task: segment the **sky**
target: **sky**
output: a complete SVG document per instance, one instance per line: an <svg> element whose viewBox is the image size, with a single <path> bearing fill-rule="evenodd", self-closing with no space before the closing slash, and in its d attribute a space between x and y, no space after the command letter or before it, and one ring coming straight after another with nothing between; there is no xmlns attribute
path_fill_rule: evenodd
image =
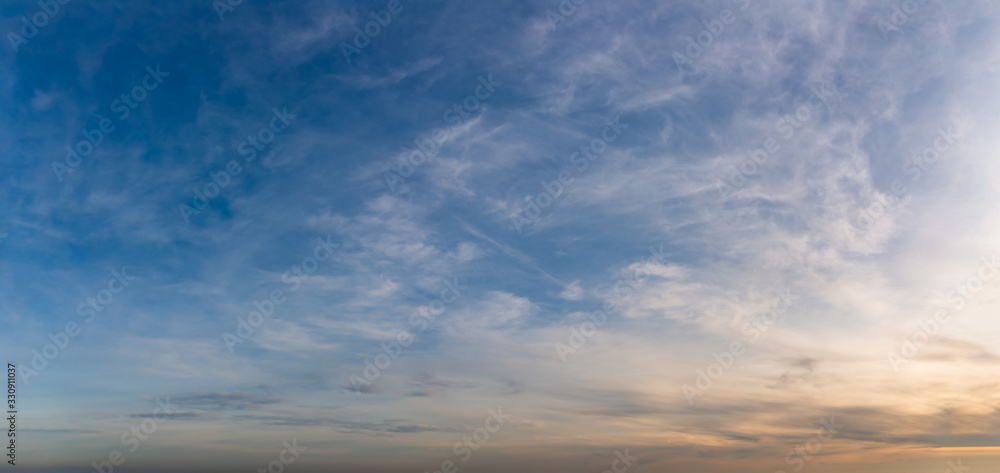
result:
<svg viewBox="0 0 1000 473"><path fill-rule="evenodd" d="M958 473L1000 470L1000 185L999 136L1000 4L987 0L772 0L542 0L200 1L6 0L0 7L0 349L16 383L16 467L28 472L457 472Z"/></svg>

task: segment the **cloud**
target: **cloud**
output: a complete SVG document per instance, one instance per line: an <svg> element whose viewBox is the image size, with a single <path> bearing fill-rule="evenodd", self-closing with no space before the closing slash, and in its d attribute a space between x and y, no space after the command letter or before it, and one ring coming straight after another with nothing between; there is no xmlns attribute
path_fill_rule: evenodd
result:
<svg viewBox="0 0 1000 473"><path fill-rule="evenodd" d="M174 395L171 398L173 403L192 409L215 411L226 410L251 410L270 405L281 403L283 399L266 395L240 392L216 392L212 393L194 393Z"/></svg>

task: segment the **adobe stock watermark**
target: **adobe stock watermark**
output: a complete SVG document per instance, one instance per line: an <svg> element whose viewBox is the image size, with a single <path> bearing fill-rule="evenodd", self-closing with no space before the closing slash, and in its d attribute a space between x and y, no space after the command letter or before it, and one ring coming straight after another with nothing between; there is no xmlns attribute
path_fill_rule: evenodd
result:
<svg viewBox="0 0 1000 473"><path fill-rule="evenodd" d="M68 4L71 0L42 0L38 2L39 10L31 15L30 20L28 16L21 16L22 25L19 36L15 31L8 32L7 38L16 56L19 52L21 47L28 44L30 39L34 38L39 33L40 29L48 25L62 9L61 7Z"/></svg>
<svg viewBox="0 0 1000 473"><path fill-rule="evenodd" d="M971 471L972 467L967 466L963 466L960 458L957 462L949 461L947 462L948 468L945 473L967 473Z"/></svg>
<svg viewBox="0 0 1000 473"><path fill-rule="evenodd" d="M566 21L577 12L577 7L581 6L589 0L562 0L556 5L554 9L551 8L546 10L546 17L551 25L556 28L560 22Z"/></svg>
<svg viewBox="0 0 1000 473"><path fill-rule="evenodd" d="M449 133L461 126L472 117L472 113L477 112L486 101L491 98L496 91L503 83L493 81L493 75L489 73L488 77L478 76L478 83L473 92L462 100L453 104L451 108L445 111L442 116L443 121L450 126L434 129L430 134L430 138L419 138L415 140L416 149L400 156L394 170L382 173L384 178L391 192L398 191L407 178L413 175L420 166L437 155Z"/></svg>
<svg viewBox="0 0 1000 473"><path fill-rule="evenodd" d="M540 183L541 191L533 197L529 195L522 206L518 208L510 217L518 233L523 234L524 228L538 222L543 214L543 210L548 208L562 196L564 192L575 180L574 174L579 174L585 172L591 164L607 150L611 143L615 142L630 125L620 123L621 117L619 113L614 119L607 118L605 126L599 136L594 138L587 144L582 145L578 150L573 152L568 156L568 160L575 166L574 171L563 170L550 182L544 180Z"/></svg>
<svg viewBox="0 0 1000 473"><path fill-rule="evenodd" d="M632 466L632 462L638 463L639 457L631 456L627 448L622 452L616 449L615 454L617 458L613 461L609 470L604 470L603 473L625 473Z"/></svg>
<svg viewBox="0 0 1000 473"><path fill-rule="evenodd" d="M393 341L380 343L382 352L374 356L374 362L367 358L365 360L365 367L362 371L362 377L353 373L349 378L352 385L352 389L357 397L363 392L391 366L392 362L400 356L404 348L408 348L414 340L416 335L423 333L434 321L436 317L443 313L446 307L456 301L467 287L459 285L458 278L454 278L450 281L444 280L444 288L441 292L439 298L411 313L409 320L410 326L416 328L416 334L411 333L410 329L400 331Z"/></svg>
<svg viewBox="0 0 1000 473"><path fill-rule="evenodd" d="M145 418L137 424L132 426L120 436L121 446L128 447L128 452L135 453L149 437L156 432L159 424L167 420L167 418L160 418L161 414L169 414L178 412L178 407L170 403L169 396L165 400L157 401L158 406L153 411L152 415ZM99 462L92 462L92 466L99 473L113 473L116 467L123 465L126 461L126 456L118 449L111 451L106 460Z"/></svg>
<svg viewBox="0 0 1000 473"><path fill-rule="evenodd" d="M52 161L52 168L59 182L63 182L65 175L72 172L82 163L82 159L87 157L94 153L98 147L116 128L114 122L108 118L101 118L96 128L90 129L84 128L80 133L85 137L73 146L66 145L67 154L62 163L56 161ZM113 101L110 107L111 111L119 114L118 118L119 122L127 119L131 112L147 99L150 92L156 89L170 74L160 70L159 64L154 68L149 66L145 68L146 74L140 83Z"/></svg>
<svg viewBox="0 0 1000 473"><path fill-rule="evenodd" d="M785 456L785 461L787 465L794 465L793 472L799 472L804 468L806 463L814 456L821 452L823 445L831 440L843 429L844 425L836 424L834 416L828 419L820 419L822 425L816 435L805 442L805 444L796 447ZM788 473L784 470L776 470L776 473Z"/></svg>
<svg viewBox="0 0 1000 473"><path fill-rule="evenodd" d="M893 12L887 21L879 17L877 24L883 36L884 40L888 41L890 33L902 34L901 27L908 23L912 16L919 11L921 6L927 4L929 0L905 0L900 4L892 4Z"/></svg>
<svg viewBox="0 0 1000 473"><path fill-rule="evenodd" d="M781 149L778 139L773 136L767 136L761 147L748 151L748 157L742 160L738 166L732 165L727 168L728 175L717 179L716 186L722 198L725 199L741 190L751 178L757 174L762 166ZM829 111L830 107L830 99L834 97L836 91L826 83L822 83L817 86L808 87L812 93L805 103L796 108L794 112L780 117L775 123L774 129L785 142L790 141L813 117L818 115L824 108Z"/></svg>
<svg viewBox="0 0 1000 473"><path fill-rule="evenodd" d="M679 71L683 73L685 66L691 67L698 58L702 57L706 49L710 47L718 37L724 33L727 25L733 24L736 20L736 14L732 9L727 8L720 11L716 18L701 23L706 28L693 37L687 36L687 46L683 50L684 54L675 51L672 56ZM750 5L750 0L730 0L735 4L740 4L739 11L745 11Z"/></svg>
<svg viewBox="0 0 1000 473"><path fill-rule="evenodd" d="M786 288L783 292L778 292L778 297L772 300L771 308L758 315L752 316L749 321L742 326L741 333L745 336L749 337L749 343L755 343L760 339L762 334L765 334L770 326L777 322L779 316L784 314L801 298L792 294L790 288Z"/></svg>
<svg viewBox="0 0 1000 473"><path fill-rule="evenodd" d="M6 401L7 411L8 439L5 450L7 451L5 456L9 458L8 464L12 466L16 466L17 454L17 398L17 368L15 364L11 363L7 363L7 377L8 387Z"/></svg>
<svg viewBox="0 0 1000 473"><path fill-rule="evenodd" d="M740 341L735 341L730 344L728 351L723 351L721 355L718 353L713 353L714 363L710 363L705 370L697 369L695 374L697 375L694 386L686 384L682 386L682 391L689 404L693 405L696 398L702 395L735 364L736 361L747 352Z"/></svg>
<svg viewBox="0 0 1000 473"><path fill-rule="evenodd" d="M286 441L281 442L284 448L279 452L277 459L273 460L267 464L266 468L258 468L258 473L283 473L285 466L291 465L299 456L302 452L306 451L307 447L301 447L297 445L297 439L293 438L291 445Z"/></svg>
<svg viewBox="0 0 1000 473"><path fill-rule="evenodd" d="M889 352L887 358L894 371L897 371L939 335L943 327L951 321L952 314L947 309L940 309L932 316L917 323L919 328L904 340L898 349ZM961 311L969 301L973 299L983 288L986 283L993 280L1000 271L1000 254L994 254L991 259L983 258L975 276L970 278L963 284L957 285L955 290L951 291L946 298L954 302L953 311Z"/></svg>
<svg viewBox="0 0 1000 473"><path fill-rule="evenodd" d="M73 339L83 332L80 324L73 322L67 322L61 331L47 334L52 343L45 344L40 350L33 349L30 368L24 368L21 372L22 380L26 385L30 384L30 380L45 370L51 361L58 357L70 344ZM77 315L82 318L84 324L91 324L97 315L114 302L115 296L122 293L137 277L128 275L125 266L120 270L111 270L111 277L108 281L105 289L101 289L92 297L88 297L77 306Z"/></svg>
<svg viewBox="0 0 1000 473"><path fill-rule="evenodd" d="M498 432L505 423L512 418L512 415L503 413L501 405L495 410L491 408L487 411L488 415L485 420L483 426L474 430L471 436L463 436L461 440L455 443L452 450L455 455L464 463L468 462L472 457L474 453L479 451L490 439L490 435ZM455 460L446 460L441 463L441 468L433 473L457 473L458 469Z"/></svg>
<svg viewBox="0 0 1000 473"><path fill-rule="evenodd" d="M874 223L888 214L895 211L904 206L904 199L909 192L909 188L901 179L897 178L890 183L890 195L887 199L880 194L876 194L876 199L858 212L855 219L852 223L852 228L848 228L848 236L852 238L865 235ZM946 128L939 128L937 135L932 144L905 162L902 167L903 173L908 176L911 183L915 183L947 152L956 144L961 137L955 131L953 125Z"/></svg>
<svg viewBox="0 0 1000 473"><path fill-rule="evenodd" d="M243 173L243 169L238 159L231 159L222 169L208 172L209 181L200 188L196 187L192 189L194 196L189 204L179 204L178 209L186 224L190 224L190 218L199 214L237 178ZM245 156L244 161L248 164L253 162L258 156L258 152L264 151L274 140L279 133L283 132L297 115L289 114L286 107L279 111L276 107L272 109L272 116L266 125L261 127L256 134L248 135L246 140L237 145L238 154Z"/></svg>
<svg viewBox="0 0 1000 473"><path fill-rule="evenodd" d="M386 5L385 9L378 11L373 10L368 13L371 18L362 29L355 25L354 29L356 33L351 43L341 41L339 46L344 57L347 63L351 63L354 56L360 55L363 50L372 44L373 40L380 35L384 28L388 26L392 21L394 16L402 13L404 7L400 0L390 0Z"/></svg>
<svg viewBox="0 0 1000 473"><path fill-rule="evenodd" d="M686 384L682 386L682 391L690 405L693 405L696 398L702 395L731 368L735 365L736 361L745 354L746 350L742 342L734 341L729 346L727 351L723 351L721 355L713 352L714 363L710 363L704 370L697 369L694 386ZM767 332L769 327L778 321L779 316L787 312L801 297L792 294L791 289L786 288L783 292L779 292L777 298L773 299L770 308L758 315L752 316L749 321L742 326L741 333L749 338L748 343L755 343Z"/></svg>
<svg viewBox="0 0 1000 473"><path fill-rule="evenodd" d="M570 334L566 343L556 342L555 349L557 354L563 363L567 363L568 355L573 354L585 345L605 324L609 314L614 314L620 302L613 297L605 298L602 308L587 315L588 320L570 329ZM647 281L652 272L650 266L656 264L666 264L667 256L661 244L659 250L650 248L651 256L639 267L627 277L617 280L613 286L615 294L624 302L630 299Z"/></svg>
<svg viewBox="0 0 1000 473"><path fill-rule="evenodd" d="M235 8L243 4L245 0L215 0L213 3L213 8L217 15L220 22L224 20L224 16L229 13L235 11Z"/></svg>
<svg viewBox="0 0 1000 473"><path fill-rule="evenodd" d="M300 288L303 280L317 270L320 263L331 259L334 255L334 250L341 245L332 242L332 236L328 235L326 241L318 237L311 256L304 258L300 264L294 265L282 275L282 282L288 285L285 289L274 289L264 298L258 301L253 301L252 304L256 310L251 311L245 318L238 318L235 335L227 332L222 335L223 340L231 356L237 344L242 344L253 336L255 330L274 314L275 309L287 301L286 294L292 294Z"/></svg>

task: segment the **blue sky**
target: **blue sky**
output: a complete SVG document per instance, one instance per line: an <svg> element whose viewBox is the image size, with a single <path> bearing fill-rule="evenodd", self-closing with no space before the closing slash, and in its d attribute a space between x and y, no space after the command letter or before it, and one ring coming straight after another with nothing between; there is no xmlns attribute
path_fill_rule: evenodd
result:
<svg viewBox="0 0 1000 473"><path fill-rule="evenodd" d="M937 472L958 461L985 472L1000 465L997 325L1000 169L997 163L998 10L991 1L617 1L485 2L429 1L171 2L166 4L70 0L66 4L8 0L1 6L0 157L0 346L20 372L18 462L28 471L97 470L117 450L131 471L253 471L272 463L293 439L308 448L283 467L302 471L437 471L452 460L459 471L605 471L628 450L636 473L696 468L701 471ZM467 457L456 444L485 425L499 427ZM156 429L136 448L125 432L144 421ZM821 446L812 456L792 452L815 437ZM157 414L167 398L177 409Z"/></svg>

